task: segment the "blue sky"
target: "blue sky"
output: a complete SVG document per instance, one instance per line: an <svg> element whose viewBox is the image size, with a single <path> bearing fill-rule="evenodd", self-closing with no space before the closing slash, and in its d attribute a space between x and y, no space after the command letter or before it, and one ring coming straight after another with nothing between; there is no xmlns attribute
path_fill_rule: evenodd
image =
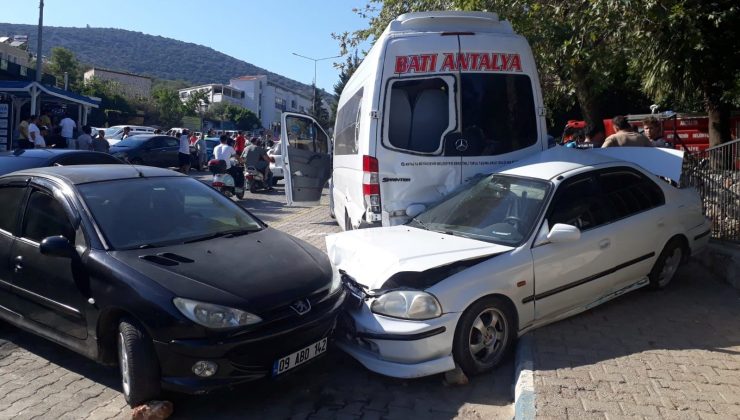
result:
<svg viewBox="0 0 740 420"><path fill-rule="evenodd" d="M131 30L201 44L261 67L305 83L312 83L314 62L291 55L292 51L315 59L338 55L338 43L331 38L331 32L351 31L366 27L368 23L351 10L367 3L362 0L240 0L44 0L44 25L83 27L88 24L93 27L111 27ZM0 22L34 24L38 22L38 0L0 0ZM318 62L318 86L331 92L339 72L331 66L335 59Z"/></svg>

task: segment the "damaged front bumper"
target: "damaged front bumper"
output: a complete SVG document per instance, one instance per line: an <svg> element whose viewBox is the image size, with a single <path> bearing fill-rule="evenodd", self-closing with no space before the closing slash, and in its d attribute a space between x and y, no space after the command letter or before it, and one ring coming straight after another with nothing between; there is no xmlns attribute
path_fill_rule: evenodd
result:
<svg viewBox="0 0 740 420"><path fill-rule="evenodd" d="M402 378L411 378L427 376L453 370L455 366L452 354L452 346L455 329L460 313L446 313L437 318L422 321L398 319L372 313L366 300L367 296L353 284L344 281L349 293L345 311L340 317L335 335L337 346L357 360L370 370L388 376Z"/></svg>

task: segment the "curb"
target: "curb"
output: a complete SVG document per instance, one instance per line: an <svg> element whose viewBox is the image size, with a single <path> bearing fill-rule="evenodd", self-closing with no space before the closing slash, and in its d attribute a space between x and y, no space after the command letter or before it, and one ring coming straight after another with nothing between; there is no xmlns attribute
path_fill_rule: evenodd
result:
<svg viewBox="0 0 740 420"><path fill-rule="evenodd" d="M536 410L535 406L536 396L534 388L533 369L533 349L534 343L531 334L526 334L518 340L515 356L514 414L514 420L534 420L536 417Z"/></svg>

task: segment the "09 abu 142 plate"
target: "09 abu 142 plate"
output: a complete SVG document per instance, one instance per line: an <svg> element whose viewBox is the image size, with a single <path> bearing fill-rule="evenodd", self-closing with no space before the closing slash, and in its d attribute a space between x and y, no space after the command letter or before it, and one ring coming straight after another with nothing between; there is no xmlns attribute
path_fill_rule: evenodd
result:
<svg viewBox="0 0 740 420"><path fill-rule="evenodd" d="M327 338L324 338L306 347L279 359L274 362L272 371L272 375L276 376L305 363L324 353L327 348Z"/></svg>

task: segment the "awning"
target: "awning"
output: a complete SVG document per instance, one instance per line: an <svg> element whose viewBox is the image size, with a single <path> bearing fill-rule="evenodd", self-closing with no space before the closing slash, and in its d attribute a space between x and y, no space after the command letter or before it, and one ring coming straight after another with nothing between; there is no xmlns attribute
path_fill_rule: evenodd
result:
<svg viewBox="0 0 740 420"><path fill-rule="evenodd" d="M98 108L100 104L100 99L90 97L43 84L33 81L0 81L0 92L12 93L15 97L31 97L31 92L34 87L40 91L41 95L41 101L58 100L62 100L94 108Z"/></svg>

